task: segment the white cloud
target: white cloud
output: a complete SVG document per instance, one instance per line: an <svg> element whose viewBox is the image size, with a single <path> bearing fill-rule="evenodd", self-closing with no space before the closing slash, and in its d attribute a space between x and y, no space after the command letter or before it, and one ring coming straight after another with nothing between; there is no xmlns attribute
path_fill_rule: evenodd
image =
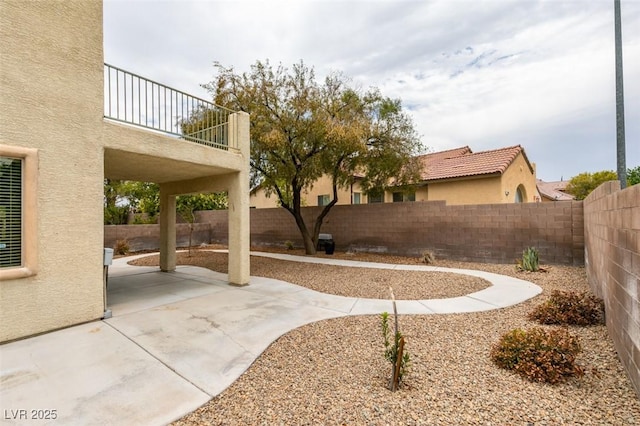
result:
<svg viewBox="0 0 640 426"><path fill-rule="evenodd" d="M214 60L243 72L258 59L289 65L300 60L315 67L319 78L334 70L342 71L362 87L377 86L387 95L400 98L412 114L426 145L438 150L467 145L476 151L521 143L538 166L539 177L550 180L602 169L615 169L615 110L612 2L603 0L542 1L524 0L464 1L368 1L201 1L105 2L105 61L199 96L208 96L198 85L212 80ZM627 134L627 160L629 167L640 164L640 2L622 0Z"/></svg>

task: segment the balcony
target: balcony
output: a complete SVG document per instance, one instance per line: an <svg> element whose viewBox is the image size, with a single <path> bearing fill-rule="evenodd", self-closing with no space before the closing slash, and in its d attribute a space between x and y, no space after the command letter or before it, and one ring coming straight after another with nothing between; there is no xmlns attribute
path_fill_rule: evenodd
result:
<svg viewBox="0 0 640 426"><path fill-rule="evenodd" d="M207 101L105 63L104 70L104 115L106 119L143 128L194 143L218 149L235 151L239 150L236 139L229 137L229 116L236 112Z"/></svg>

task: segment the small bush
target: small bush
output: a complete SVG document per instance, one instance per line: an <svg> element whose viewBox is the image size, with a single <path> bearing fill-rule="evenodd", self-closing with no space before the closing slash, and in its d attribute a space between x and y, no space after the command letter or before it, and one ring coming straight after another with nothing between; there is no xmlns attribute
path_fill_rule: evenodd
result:
<svg viewBox="0 0 640 426"><path fill-rule="evenodd" d="M530 381L556 384L572 376L580 376L584 374L583 369L575 363L576 355L581 352L581 347L577 337L572 335L565 329L546 330L539 327L528 330L515 329L502 336L499 342L492 347L490 355L493 362L501 368L513 370Z"/></svg>
<svg viewBox="0 0 640 426"><path fill-rule="evenodd" d="M428 250L426 250L422 252L422 254L421 261L426 264L433 264L435 261L435 257L433 252Z"/></svg>
<svg viewBox="0 0 640 426"><path fill-rule="evenodd" d="M522 259L518 261L518 269L525 271L531 272L535 272L539 270L539 255L537 249L534 247L529 247L523 251Z"/></svg>
<svg viewBox="0 0 640 426"><path fill-rule="evenodd" d="M529 319L544 324L575 325L583 326L600 324L604 323L604 302L590 293L586 292L580 293L556 290L552 292L550 299L539 305L532 311L528 315Z"/></svg>
<svg viewBox="0 0 640 426"><path fill-rule="evenodd" d="M293 250L294 248L294 243L292 241L288 240L284 242L284 244L287 250Z"/></svg>
<svg viewBox="0 0 640 426"><path fill-rule="evenodd" d="M130 249L129 242L125 239L123 240L117 240L116 245L114 249L116 255L126 255L129 253Z"/></svg>

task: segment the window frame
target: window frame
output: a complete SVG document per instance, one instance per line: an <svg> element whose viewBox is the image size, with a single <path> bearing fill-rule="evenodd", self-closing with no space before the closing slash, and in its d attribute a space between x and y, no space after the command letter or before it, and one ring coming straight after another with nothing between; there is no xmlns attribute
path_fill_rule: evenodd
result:
<svg viewBox="0 0 640 426"><path fill-rule="evenodd" d="M331 200L330 199L330 194L321 194L323 195L318 195L317 198L318 206L325 206L329 204Z"/></svg>
<svg viewBox="0 0 640 426"><path fill-rule="evenodd" d="M373 204L384 203L385 201L384 192L372 192L367 194L367 204Z"/></svg>
<svg viewBox="0 0 640 426"><path fill-rule="evenodd" d="M5 157L20 159L22 160L22 219L21 242L21 253L22 257L21 266L16 267L0 268L0 281L10 280L29 277L37 274L37 183L38 161L38 152L36 149L4 145L0 144L0 156Z"/></svg>
<svg viewBox="0 0 640 426"><path fill-rule="evenodd" d="M415 191L408 192L404 192L400 191L401 192L393 192L392 194L394 203L401 202L414 202L415 200ZM400 198L402 199L397 199Z"/></svg>

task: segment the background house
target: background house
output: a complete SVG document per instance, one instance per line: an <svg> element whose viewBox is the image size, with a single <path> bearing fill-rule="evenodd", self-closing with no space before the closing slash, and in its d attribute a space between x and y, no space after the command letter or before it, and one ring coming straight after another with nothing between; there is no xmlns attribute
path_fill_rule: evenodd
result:
<svg viewBox="0 0 640 426"><path fill-rule="evenodd" d="M475 153L467 146L445 151L422 155L418 157L424 167L421 178L414 191L407 192L390 190L377 194L367 194L360 188L358 176L354 176L351 185L347 188L338 188L338 205L355 204L442 200L451 205L538 202L540 198L536 184L535 166L529 162L523 147L517 145L509 147ZM332 198L331 179L327 176L323 176L307 191L302 194L304 206L317 206L327 204ZM269 208L278 207L277 195L266 196L264 189L257 186L251 193L250 203L253 208Z"/></svg>
<svg viewBox="0 0 640 426"><path fill-rule="evenodd" d="M562 181L546 182L540 179L539 178L536 182L537 189L540 194L542 202L561 201L568 201L576 199L574 196L566 192L567 184L568 186L569 181Z"/></svg>
<svg viewBox="0 0 640 426"><path fill-rule="evenodd" d="M191 117L180 117L156 96L153 104L145 104L151 96L133 95L137 93L161 93L174 101L195 99L186 94L103 63L102 2L14 2L1 3L0 30L0 175L2 220L0 224L0 343L104 317L106 292L103 280L103 187L105 178L154 182L160 185L161 221L160 231L161 269L166 272L175 269L175 200L177 195L187 193L229 191L229 228L229 280L239 285L249 281L249 161L249 118L247 114L224 111L214 129L224 129L225 140L206 134L209 129L183 135L177 121ZM197 106L210 111L219 109L205 101Z"/></svg>

